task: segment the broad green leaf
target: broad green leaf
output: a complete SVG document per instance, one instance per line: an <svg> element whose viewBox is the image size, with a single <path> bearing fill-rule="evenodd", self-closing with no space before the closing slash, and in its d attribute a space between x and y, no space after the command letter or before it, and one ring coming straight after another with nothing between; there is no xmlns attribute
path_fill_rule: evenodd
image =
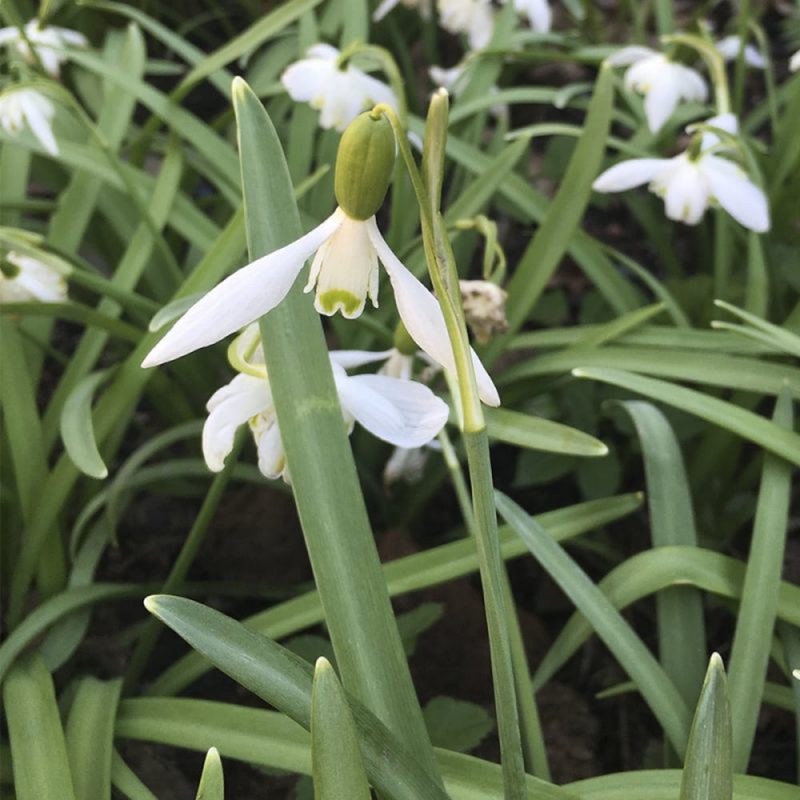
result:
<svg viewBox="0 0 800 800"><path fill-rule="evenodd" d="M34 655L20 660L9 673L3 686L3 699L13 763L16 800L76 800L64 736L58 709L52 677L38 656Z"/></svg>
<svg viewBox="0 0 800 800"><path fill-rule="evenodd" d="M589 621L596 632L637 685L638 689L660 723L666 736L680 756L685 750L690 721L689 710L674 685L645 645L602 592L541 525L534 522L517 504L498 492L497 497L498 511L525 543L534 556Z"/></svg>
<svg viewBox="0 0 800 800"><path fill-rule="evenodd" d="M602 456L608 454L608 448L604 443L592 436L569 426L549 420L502 408L486 408L484 412L486 417L489 438L521 447L570 455L593 457Z"/></svg>
<svg viewBox="0 0 800 800"><path fill-rule="evenodd" d="M272 641L248 630L239 623L207 607L186 599L162 595L147 598L145 607L220 669L242 685L289 716L308 730L311 722L311 697L312 667ZM374 715L351 697L348 701L358 730L365 766L371 782L382 796L395 800L417 800L421 797L445 800L444 792L411 754Z"/></svg>
<svg viewBox="0 0 800 800"><path fill-rule="evenodd" d="M360 750L357 731L343 690L329 662L324 658L319 658L316 663L312 685L310 722L312 769L315 800L370 800L371 794Z"/></svg>
<svg viewBox="0 0 800 800"><path fill-rule="evenodd" d="M711 657L693 720L688 742L680 789L680 800L730 800L733 796L733 777L731 717L725 672L721 658L715 652Z"/></svg>
<svg viewBox="0 0 800 800"><path fill-rule="evenodd" d="M66 744L76 796L82 800L110 800L114 728L121 687L121 680L101 681L93 677L86 677L79 680L66 724Z"/></svg>
<svg viewBox="0 0 800 800"><path fill-rule="evenodd" d="M729 663L731 708L733 715L733 764L736 772L745 772L749 761L759 715L761 690L766 680L770 649L779 599L779 590L784 562L792 485L793 470L791 464L769 453L765 452L746 573ZM793 409L788 390L779 396L773 417L773 422L790 432L793 427Z"/></svg>
<svg viewBox="0 0 800 800"><path fill-rule="evenodd" d="M632 419L642 447L647 485L647 497L654 548L673 545L697 546L697 542L691 494L680 447L667 419L655 406L640 400L619 403ZM706 642L701 594L692 587L676 587L659 593L656 598L659 650L659 660L689 707L695 705L704 677ZM681 636L674 635L680 629Z"/></svg>
<svg viewBox="0 0 800 800"><path fill-rule="evenodd" d="M477 568L477 558L472 540L462 539L382 565L384 577L392 597L398 595L437 584L475 572ZM641 506L640 495L625 495L581 504L541 515L537 519L559 540L570 538L630 514ZM319 595L313 591L277 605L243 621L249 628L272 638L281 638L322 621L323 615ZM146 693L155 695L176 694L211 668L205 659L195 653L190 653L177 661L150 684ZM525 546L507 525L500 529L501 547L504 558L513 558L527 551Z"/></svg>
<svg viewBox="0 0 800 800"><path fill-rule="evenodd" d="M326 620L344 687L373 711L406 744L429 776L436 776L434 759L387 592L338 399L321 322L299 279L284 300L259 321L267 370L295 498L316 583L325 608ZM300 236L300 220L285 159L277 133L259 100L242 80L236 80L232 92L237 124L248 247L252 259L268 253ZM272 14L291 9L313 7L307 0L303 6L293 0Z"/></svg>
<svg viewBox="0 0 800 800"><path fill-rule="evenodd" d="M92 420L92 400L97 387L108 378L108 372L104 370L90 374L78 382L65 400L61 411L60 426L62 439L67 453L73 462L84 474L97 479L105 479L108 475L108 470L99 452L95 438Z"/></svg>
<svg viewBox="0 0 800 800"><path fill-rule="evenodd" d="M736 434L763 447L795 464L800 466L800 435L792 431L788 431L752 412L740 408L730 403L678 385L637 375L614 369L580 368L572 370L576 377L602 381L638 393L688 412Z"/></svg>
<svg viewBox="0 0 800 800"><path fill-rule="evenodd" d="M479 705L450 697L438 696L429 701L423 709L426 722L433 744L438 747L459 752L468 752L478 746L481 742L495 727L491 716Z"/></svg>
<svg viewBox="0 0 800 800"><path fill-rule="evenodd" d="M212 746L208 751L205 759L202 773L196 796L196 800L224 800L224 780L222 764L218 750Z"/></svg>

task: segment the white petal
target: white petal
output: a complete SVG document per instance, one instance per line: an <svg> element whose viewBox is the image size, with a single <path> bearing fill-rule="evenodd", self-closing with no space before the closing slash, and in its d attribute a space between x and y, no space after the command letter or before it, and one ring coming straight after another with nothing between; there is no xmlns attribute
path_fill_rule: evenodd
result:
<svg viewBox="0 0 800 800"><path fill-rule="evenodd" d="M680 85L673 74L665 70L660 79L654 80L645 96L644 106L650 132L657 132L672 114L680 98Z"/></svg>
<svg viewBox="0 0 800 800"><path fill-rule="evenodd" d="M515 0L514 6L517 11L524 14L530 22L533 29L538 32L543 33L549 32L552 24L552 11L547 0Z"/></svg>
<svg viewBox="0 0 800 800"><path fill-rule="evenodd" d="M373 21L378 22L399 4L400 0L383 0L374 12L372 17Z"/></svg>
<svg viewBox="0 0 800 800"><path fill-rule="evenodd" d="M397 258L383 239L373 217L368 221L370 238L389 276L394 292L398 312L409 334L419 347L452 374L456 374L453 351L439 304L435 298ZM500 398L491 379L475 353L471 351L480 398L487 405L496 406L500 404Z"/></svg>
<svg viewBox="0 0 800 800"><path fill-rule="evenodd" d="M709 194L707 183L697 164L692 163L685 159L680 162L668 180L664 197L666 214L671 219L693 225L699 222L708 206Z"/></svg>
<svg viewBox="0 0 800 800"><path fill-rule="evenodd" d="M67 290L64 278L59 272L46 264L31 257L20 255L12 251L7 254L6 259L19 268L20 272L15 278L6 280L5 283L14 284L25 296L20 299L26 300L31 299L43 302L64 302L67 298Z"/></svg>
<svg viewBox="0 0 800 800"><path fill-rule="evenodd" d="M800 70L800 50L791 56L789 63L789 67L790 71L794 72Z"/></svg>
<svg viewBox="0 0 800 800"><path fill-rule="evenodd" d="M61 27L55 29L59 36L65 44L76 47L88 47L88 39L81 33L72 29L60 28Z"/></svg>
<svg viewBox="0 0 800 800"><path fill-rule="evenodd" d="M36 101L46 98L31 97L29 92L25 92L19 100L29 127L46 152L53 156L57 156L59 151L50 120L44 111L49 103L45 105Z"/></svg>
<svg viewBox="0 0 800 800"><path fill-rule="evenodd" d="M602 173L594 182L592 187L595 191L608 193L624 191L651 181L669 164L670 159L654 159L645 158L628 160L615 165Z"/></svg>
<svg viewBox="0 0 800 800"><path fill-rule="evenodd" d="M251 429L257 446L258 466L261 473L270 480L288 476L286 464L285 453L280 436L280 431L277 421L271 421L269 425L259 424L262 420L257 420L255 424L251 423Z"/></svg>
<svg viewBox="0 0 800 800"><path fill-rule="evenodd" d="M281 302L291 288L306 260L327 239L338 229L344 215L338 208L334 213L317 227L294 242L254 261L232 274L189 309L146 357L142 366L149 367L173 360L201 348L213 344L261 317Z"/></svg>
<svg viewBox="0 0 800 800"><path fill-rule="evenodd" d="M318 43L308 48L306 54L309 58L313 58L331 61L335 61L341 53L336 47L326 43Z"/></svg>
<svg viewBox="0 0 800 800"><path fill-rule="evenodd" d="M650 48L642 46L630 46L625 47L608 57L606 60L611 66L626 66L659 55L658 52Z"/></svg>
<svg viewBox="0 0 800 800"><path fill-rule="evenodd" d="M377 352L373 351L347 350L330 351L329 355L331 360L345 369L352 369L372 363L385 361L393 354L394 350L389 348L389 350Z"/></svg>
<svg viewBox="0 0 800 800"><path fill-rule="evenodd" d="M700 168L708 180L713 198L736 220L745 227L760 233L769 230L770 224L768 204L767 199L763 191L752 183L744 172L735 164L725 159L713 156L705 156L700 159Z"/></svg>
<svg viewBox="0 0 800 800"><path fill-rule="evenodd" d="M696 102L705 102L708 96L708 88L706 83L702 76L695 70L680 64L669 62L671 68L680 89L680 97L685 100Z"/></svg>
<svg viewBox="0 0 800 800"><path fill-rule="evenodd" d="M0 30L0 45L5 45L9 43L16 42L20 37L19 30L15 27L5 27Z"/></svg>
<svg viewBox="0 0 800 800"><path fill-rule="evenodd" d="M331 62L321 59L314 58L312 59L304 59L288 66L281 76L281 81L292 99L301 102L309 102L317 108L321 105L325 96L325 90L335 66Z"/></svg>
<svg viewBox="0 0 800 800"><path fill-rule="evenodd" d="M415 382L396 379L380 375L359 375L337 379L337 388L343 408L375 436L400 447L418 447L432 439L446 423L449 413L449 407L427 387Z"/></svg>
<svg viewBox="0 0 800 800"><path fill-rule="evenodd" d="M236 431L238 427L265 410L271 408L272 402L267 381L240 373L232 381L215 392L207 403L208 417L204 425L202 435L202 450L207 465L211 471L218 472L223 468L225 459L232 449Z"/></svg>

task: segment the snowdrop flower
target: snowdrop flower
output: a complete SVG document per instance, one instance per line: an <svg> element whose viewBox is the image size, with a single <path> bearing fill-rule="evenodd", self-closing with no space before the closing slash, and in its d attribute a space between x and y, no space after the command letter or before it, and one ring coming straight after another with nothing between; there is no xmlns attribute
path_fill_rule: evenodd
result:
<svg viewBox="0 0 800 800"><path fill-rule="evenodd" d="M471 50L478 50L486 47L489 43L493 30L493 15L491 0L438 0L437 5L440 24L444 29L453 34L467 34Z"/></svg>
<svg viewBox="0 0 800 800"><path fill-rule="evenodd" d="M42 146L50 155L57 156L59 151L52 127L52 121L55 111L53 104L45 95L33 88L12 88L0 94L0 126L11 136L17 135L24 125L28 127Z"/></svg>
<svg viewBox="0 0 800 800"><path fill-rule="evenodd" d="M398 101L391 89L385 84L353 66L341 68L336 64L340 51L328 44L316 44L307 51L306 58L292 64L282 73L281 81L292 99L299 102L307 102L314 108L320 110L320 126L326 129L333 128L342 131L367 107L383 103L397 109Z"/></svg>
<svg viewBox="0 0 800 800"><path fill-rule="evenodd" d="M401 3L407 7L412 8L417 8L421 16L425 19L429 19L432 11L432 0L383 0L373 14L372 20L377 22L384 18L388 13Z"/></svg>
<svg viewBox="0 0 800 800"><path fill-rule="evenodd" d="M737 164L716 154L720 149L720 138L711 131L703 134L697 154L691 149L670 159L645 158L629 160L609 168L594 181L593 188L600 192L620 192L648 182L650 190L663 197L667 216L671 219L693 225L699 222L710 204L718 204L742 225L756 232L765 232L770 226L767 201L763 191L752 183L746 174ZM707 120L706 124L726 131L732 134L736 134L736 118L730 113Z"/></svg>
<svg viewBox="0 0 800 800"><path fill-rule="evenodd" d="M537 32L542 33L546 33L550 31L552 23L552 10L547 0L513 0L514 9L519 14L525 16L528 20L532 29Z"/></svg>
<svg viewBox="0 0 800 800"><path fill-rule="evenodd" d="M282 301L298 277L307 259L315 253L305 291L315 290L315 309L328 317L340 311L346 319L360 316L368 297L377 307L379 278L377 265L381 262L393 287L398 313L413 341L435 361L455 375L455 361L439 302L397 258L379 232L374 215L382 203L390 181L394 162L394 136L387 118L364 113L348 128L341 140L336 164L335 191L339 206L325 221L299 239L241 268L194 304L145 358L142 366L149 367L170 361L214 343L263 316ZM472 356L481 399L491 406L501 403L494 384L473 350Z"/></svg>
<svg viewBox="0 0 800 800"><path fill-rule="evenodd" d="M629 66L624 78L625 86L644 95L644 106L649 128L653 132L658 131L670 116L681 100L702 102L706 100L708 92L705 81L697 71L671 60L666 56L650 48L641 46L630 46L622 49L608 58L608 62L613 66Z"/></svg>
<svg viewBox="0 0 800 800"><path fill-rule="evenodd" d="M37 58L47 73L54 77L58 77L61 63L68 59L64 50L66 46L83 47L88 46L88 41L84 35L74 30L52 26L41 26L38 19L33 18L24 27L25 37L23 37L17 27L8 27L0 29L0 45L15 47L25 60L35 64ZM31 51L32 46L36 59Z"/></svg>
<svg viewBox="0 0 800 800"><path fill-rule="evenodd" d="M14 303L34 301L47 302L65 302L67 298L67 288L63 274L51 266L32 257L14 251L10 251L0 258L0 303Z"/></svg>
<svg viewBox="0 0 800 800"><path fill-rule="evenodd" d="M243 346L248 349L256 342L256 348L242 364L246 370L212 395L207 404L209 415L203 428L202 443L203 455L210 470L219 472L232 449L236 430L245 422L249 426L257 447L259 470L268 478L282 478L289 483L288 470L256 325L250 325L231 348L240 352ZM399 447L410 448L420 447L434 438L448 420L449 407L427 387L413 381L372 374L348 376L345 368L349 363L347 352L341 360L336 351L330 353L331 364L345 423L349 433L356 421L377 437Z"/></svg>
<svg viewBox="0 0 800 800"><path fill-rule="evenodd" d="M741 46L740 41L740 37L736 35L731 35L723 38L715 43L715 47L722 56L725 62L729 62L737 59ZM759 69L765 69L766 65L766 61L761 53L752 44L746 44L744 48L744 60L747 65Z"/></svg>
<svg viewBox="0 0 800 800"><path fill-rule="evenodd" d="M795 53L791 56L789 63L789 67L790 71L794 72L800 70L800 50Z"/></svg>

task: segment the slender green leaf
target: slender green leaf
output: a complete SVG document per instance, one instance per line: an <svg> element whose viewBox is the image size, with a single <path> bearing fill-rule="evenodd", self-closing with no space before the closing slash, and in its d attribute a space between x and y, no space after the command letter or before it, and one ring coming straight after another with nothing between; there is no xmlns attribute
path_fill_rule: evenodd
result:
<svg viewBox="0 0 800 800"><path fill-rule="evenodd" d="M721 300L715 300L715 305L720 308L739 318L767 336L774 346L800 358L800 336L786 329L771 323L756 315L743 310Z"/></svg>
<svg viewBox="0 0 800 800"><path fill-rule="evenodd" d="M733 714L733 762L735 771L745 773L755 737L762 691L766 676L777 607L781 573L783 568L792 484L793 469L789 463L769 453L765 453L746 574L729 664L731 709ZM778 398L773 418L774 423L791 432L793 425L793 410L788 391L784 391Z"/></svg>
<svg viewBox="0 0 800 800"><path fill-rule="evenodd" d="M9 673L3 686L3 698L15 778L15 793L17 800L76 800L65 741L51 676L39 657L34 655L20 660Z"/></svg>
<svg viewBox="0 0 800 800"><path fill-rule="evenodd" d="M207 752L199 785L195 800L224 800L224 780L222 764L217 748L211 747Z"/></svg>
<svg viewBox="0 0 800 800"><path fill-rule="evenodd" d="M715 652L711 657L693 720L688 742L680 790L680 800L730 800L733 796L733 778L731 717L725 672L721 658Z"/></svg>
<svg viewBox="0 0 800 800"><path fill-rule="evenodd" d="M525 543L532 553L591 623L597 633L634 681L664 730L665 734L679 755L684 754L690 723L690 713L684 701L655 658L602 592L549 534L517 505L498 491L497 496L498 511Z"/></svg>
<svg viewBox="0 0 800 800"><path fill-rule="evenodd" d="M108 372L105 370L88 375L78 382L63 404L60 421L61 436L67 453L73 462L84 474L97 479L105 479L108 475L108 470L97 448L92 421L92 400L97 387L108 378Z"/></svg>
<svg viewBox="0 0 800 800"><path fill-rule="evenodd" d="M316 661L312 686L310 731L311 737L312 771L315 800L370 800L371 794L360 750L357 732L344 692L329 662L322 657Z"/></svg>
<svg viewBox="0 0 800 800"><path fill-rule="evenodd" d="M121 687L121 680L101 681L92 677L85 677L79 681L69 714L66 727L66 744L76 796L82 800L111 800L111 775L115 718Z"/></svg>
<svg viewBox="0 0 800 800"><path fill-rule="evenodd" d="M608 448L603 442L588 434L557 422L506 409L486 408L485 413L490 439L504 442L527 448L572 455L592 457L603 456L608 453Z"/></svg>
<svg viewBox="0 0 800 800"><path fill-rule="evenodd" d="M576 377L597 380L624 388L678 408L697 416L757 444L795 464L800 466L800 435L792 431L787 431L774 423L732 404L677 385L613 369L579 368L572 371Z"/></svg>
<svg viewBox="0 0 800 800"><path fill-rule="evenodd" d="M138 777L127 765L118 752L114 751L112 761L112 772L111 776L114 787L121 793L130 800L159 800L141 781Z"/></svg>

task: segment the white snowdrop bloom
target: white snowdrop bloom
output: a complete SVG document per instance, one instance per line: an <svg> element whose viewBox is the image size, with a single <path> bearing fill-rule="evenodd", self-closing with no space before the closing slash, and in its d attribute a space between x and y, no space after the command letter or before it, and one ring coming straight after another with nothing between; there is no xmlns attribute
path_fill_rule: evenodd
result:
<svg viewBox="0 0 800 800"><path fill-rule="evenodd" d="M447 421L449 409L428 387L413 381L372 374L349 376L335 351L330 353L331 365L345 423L350 432L356 421L377 437L399 447L412 448L420 447L435 437ZM220 471L233 446L236 429L247 422L257 446L259 470L268 478L282 477L288 482L289 476L262 351L260 345L246 363L247 373L240 373L228 384L214 393L206 405L209 415L203 428L202 441L203 455L210 470ZM257 326L251 326L241 335L240 340L251 341L258 338Z"/></svg>
<svg viewBox="0 0 800 800"><path fill-rule="evenodd" d="M9 134L15 137L26 124L46 152L56 157L59 151L52 126L52 119L55 113L55 109L52 103L45 95L33 88L12 88L0 93L0 126Z"/></svg>
<svg viewBox="0 0 800 800"><path fill-rule="evenodd" d="M729 35L716 42L715 47L726 62L735 61L738 57L741 46L740 41L740 37L736 35ZM756 47L750 44L746 44L744 48L744 60L747 65L759 69L765 69L766 65L766 60Z"/></svg>
<svg viewBox="0 0 800 800"><path fill-rule="evenodd" d="M373 14L373 21L378 22L383 18L398 5L402 4L409 8L416 8L424 19L429 19L432 12L432 0L383 0L379 5Z"/></svg>
<svg viewBox="0 0 800 800"><path fill-rule="evenodd" d="M492 35L494 22L491 0L437 0L437 7L439 19L441 26L450 33L467 35L471 50L479 50L484 48L488 45Z"/></svg>
<svg viewBox="0 0 800 800"><path fill-rule="evenodd" d="M664 198L667 218L693 225L699 222L709 205L718 204L743 226L760 233L768 230L770 225L768 206L766 196L733 161L716 154L720 149L720 138L711 132L703 133L702 144L695 155L690 150L668 159L656 158L632 159L613 166L598 177L592 185L595 190L601 192L619 192L647 183L650 190ZM708 120L706 124L735 133L735 116L727 114Z"/></svg>
<svg viewBox="0 0 800 800"><path fill-rule="evenodd" d="M800 50L799 50L791 56L789 63L789 67L790 71L794 72L800 70Z"/></svg>
<svg viewBox="0 0 800 800"><path fill-rule="evenodd" d="M33 64L37 62L31 50L31 46L42 66L52 77L58 77L61 63L67 60L66 47L88 47L88 41L84 35L74 30L53 26L41 26L38 19L33 18L24 27L25 37L22 36L19 29L15 27L0 28L0 45L15 47L25 60Z"/></svg>
<svg viewBox="0 0 800 800"><path fill-rule="evenodd" d="M10 251L0 258L0 303L14 303L34 301L47 302L65 302L67 298L67 287L63 274L51 266L35 258L14 251Z"/></svg>
<svg viewBox="0 0 800 800"><path fill-rule="evenodd" d="M552 24L552 10L547 0L513 0L514 9L519 14L525 16L528 20L532 29L537 32L542 33L546 33L550 31Z"/></svg>
<svg viewBox="0 0 800 800"><path fill-rule="evenodd" d="M653 132L657 132L671 115L681 100L703 102L707 99L708 91L705 81L697 71L671 60L664 55L650 48L641 46L631 46L622 49L608 58L608 62L613 66L628 66L624 79L626 87L644 95L644 106L649 128Z"/></svg>
<svg viewBox="0 0 800 800"><path fill-rule="evenodd" d="M327 44L316 44L307 51L307 57L290 65L282 74L281 81L292 99L299 102L307 102L320 112L319 124L325 129L334 128L341 131L367 108L383 102L394 108L398 108L398 101L392 90L385 84L353 66L338 67L336 62L340 54L336 48Z"/></svg>

